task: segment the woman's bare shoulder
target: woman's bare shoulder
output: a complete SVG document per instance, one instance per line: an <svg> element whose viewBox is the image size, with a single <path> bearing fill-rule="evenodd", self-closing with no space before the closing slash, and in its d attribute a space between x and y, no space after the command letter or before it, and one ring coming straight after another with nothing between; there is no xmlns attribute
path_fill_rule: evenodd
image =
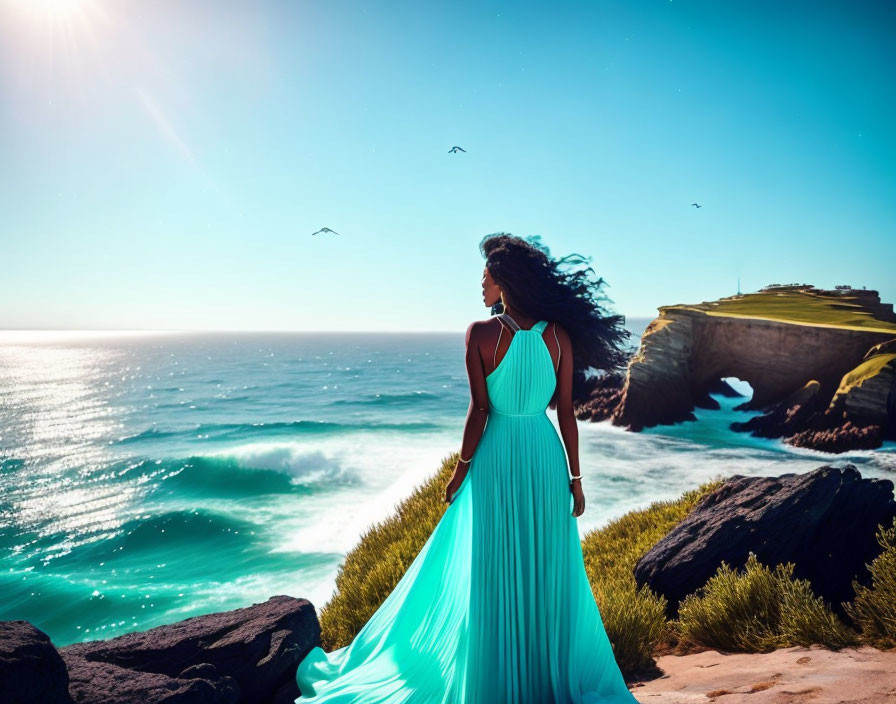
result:
<svg viewBox="0 0 896 704"><path fill-rule="evenodd" d="M471 322L468 327L468 331L472 331L474 332L484 330L490 330L501 326L501 324L497 317L493 316L486 319L476 320Z"/></svg>
<svg viewBox="0 0 896 704"><path fill-rule="evenodd" d="M467 339L472 341L486 339L490 338L494 330L502 325L494 316L486 319L472 321L468 326L466 333Z"/></svg>

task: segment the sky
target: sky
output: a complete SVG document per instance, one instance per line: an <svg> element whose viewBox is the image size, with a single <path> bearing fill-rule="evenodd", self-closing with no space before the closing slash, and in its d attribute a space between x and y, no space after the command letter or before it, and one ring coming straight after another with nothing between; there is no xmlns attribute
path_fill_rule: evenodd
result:
<svg viewBox="0 0 896 704"><path fill-rule="evenodd" d="M0 0L0 329L102 329L459 331L490 313L482 304L480 239L493 232L540 236L553 256L581 253L604 280L609 310L630 317L655 317L658 306L716 299L774 283L867 286L896 303L896 3L629 0L570 3L413 2L235 2L203 0ZM311 235L324 226L340 233Z"/></svg>

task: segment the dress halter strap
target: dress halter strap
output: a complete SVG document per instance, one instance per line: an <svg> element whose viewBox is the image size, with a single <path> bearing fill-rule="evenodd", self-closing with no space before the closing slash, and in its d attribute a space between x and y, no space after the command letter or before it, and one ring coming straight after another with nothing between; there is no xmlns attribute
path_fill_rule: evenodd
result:
<svg viewBox="0 0 896 704"><path fill-rule="evenodd" d="M501 313L496 315L502 322L514 332L522 330L521 328L511 316L505 313ZM529 332L533 331L542 333L548 324L548 321L540 320L532 326L529 330L525 330L524 332Z"/></svg>
<svg viewBox="0 0 896 704"><path fill-rule="evenodd" d="M499 313L496 317L514 332L519 331L521 328L511 316L505 313Z"/></svg>
<svg viewBox="0 0 896 704"><path fill-rule="evenodd" d="M497 368L497 362L496 357L502 333L505 326L509 328L513 331L513 337L515 337L517 332L535 332L541 335L548 324L548 321L542 320L538 321L528 330L522 330L521 328L511 316L505 313L500 313L495 316L503 326L499 333L498 340L495 346L493 357L492 374ZM556 336L556 328L555 330L555 338Z"/></svg>

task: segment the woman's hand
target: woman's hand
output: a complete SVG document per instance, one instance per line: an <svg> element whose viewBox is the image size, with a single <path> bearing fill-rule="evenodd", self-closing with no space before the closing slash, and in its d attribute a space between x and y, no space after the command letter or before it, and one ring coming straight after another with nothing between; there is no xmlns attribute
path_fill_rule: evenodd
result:
<svg viewBox="0 0 896 704"><path fill-rule="evenodd" d="M573 516L578 517L583 514L585 506L585 500L581 485L581 479L573 480L572 479L570 487L574 499Z"/></svg>
<svg viewBox="0 0 896 704"><path fill-rule="evenodd" d="M454 495L458 490L467 474L468 465L459 461L455 467L454 475L446 486L445 493L444 502L449 504L452 503Z"/></svg>

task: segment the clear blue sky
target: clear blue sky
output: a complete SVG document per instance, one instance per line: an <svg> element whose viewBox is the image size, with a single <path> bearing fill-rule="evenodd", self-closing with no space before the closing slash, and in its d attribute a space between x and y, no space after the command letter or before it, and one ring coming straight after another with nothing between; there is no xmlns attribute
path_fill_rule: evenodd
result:
<svg viewBox="0 0 896 704"><path fill-rule="evenodd" d="M654 316L659 305L708 300L730 294L776 282L867 285L896 302L896 2L623 1L578 3L254 2L95 0L0 0L0 328L129 328L396 330L460 330L488 313L481 303L479 240L488 233L540 234L556 256L574 251L591 256L617 311L631 317ZM310 236L325 225L342 234ZM468 152L447 154L455 143Z"/></svg>

